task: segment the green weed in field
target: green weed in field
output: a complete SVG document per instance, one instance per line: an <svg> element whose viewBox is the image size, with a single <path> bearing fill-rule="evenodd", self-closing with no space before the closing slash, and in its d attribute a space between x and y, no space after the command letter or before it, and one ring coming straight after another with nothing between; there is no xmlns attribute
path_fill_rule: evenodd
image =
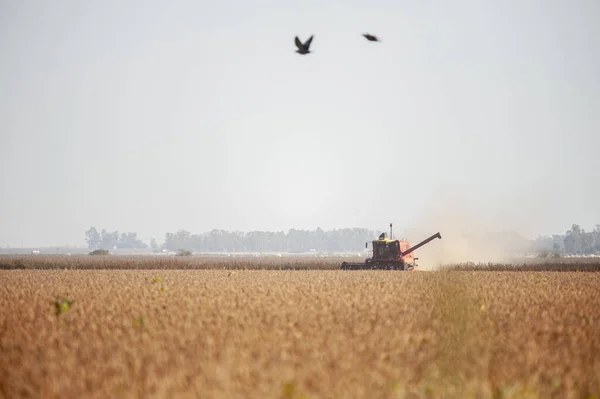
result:
<svg viewBox="0 0 600 399"><path fill-rule="evenodd" d="M143 330L146 326L146 319L144 316L140 316L140 317L135 318L133 322L134 326L139 328Z"/></svg>
<svg viewBox="0 0 600 399"><path fill-rule="evenodd" d="M308 399L308 397L305 393L300 394L296 394L296 388L294 383L292 382L288 382L290 383L285 383L282 388L282 399Z"/></svg>
<svg viewBox="0 0 600 399"><path fill-rule="evenodd" d="M68 311L73 302L72 300L61 298L55 300L54 303L56 311L56 315L59 315Z"/></svg>

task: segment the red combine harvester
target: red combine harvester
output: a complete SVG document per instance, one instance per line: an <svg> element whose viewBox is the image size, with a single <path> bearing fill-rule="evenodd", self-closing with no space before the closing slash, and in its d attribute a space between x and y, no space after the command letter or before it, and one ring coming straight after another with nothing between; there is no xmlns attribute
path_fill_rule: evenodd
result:
<svg viewBox="0 0 600 399"><path fill-rule="evenodd" d="M379 237L379 239L372 242L373 250L373 254L372 258L366 259L364 263L353 263L343 262L341 266L341 270L358 270L373 269L396 270L415 270L417 258L414 257L414 251L424 245L437 238L442 239L439 232L424 240L412 247L407 240L396 240L392 239L392 224L390 224L390 238L386 238L386 233L382 233Z"/></svg>

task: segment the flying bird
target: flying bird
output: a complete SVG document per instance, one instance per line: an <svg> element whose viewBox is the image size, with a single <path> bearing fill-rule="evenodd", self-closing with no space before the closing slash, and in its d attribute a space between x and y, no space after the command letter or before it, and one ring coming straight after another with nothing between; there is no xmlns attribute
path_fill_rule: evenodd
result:
<svg viewBox="0 0 600 399"><path fill-rule="evenodd" d="M298 48L299 49L295 51L298 53L304 55L310 53L310 52L309 48L313 39L313 35L304 43L302 43L296 35L295 39L295 43Z"/></svg>
<svg viewBox="0 0 600 399"><path fill-rule="evenodd" d="M375 41L377 42L381 40L376 36L366 33L367 34L363 34L363 35L367 40L371 41Z"/></svg>

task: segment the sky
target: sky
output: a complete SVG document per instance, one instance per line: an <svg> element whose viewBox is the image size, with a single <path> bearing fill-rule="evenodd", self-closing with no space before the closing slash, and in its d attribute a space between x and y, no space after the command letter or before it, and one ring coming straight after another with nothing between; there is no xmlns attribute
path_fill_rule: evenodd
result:
<svg viewBox="0 0 600 399"><path fill-rule="evenodd" d="M245 231L361 227L385 230L391 221L397 229L435 226L437 216L489 231L514 230L527 237L564 232L575 222L588 231L600 222L600 5L597 0L501 0L301 1L60 1L0 0L0 246L46 246L84 244L87 228L137 232L145 240L182 229L197 233L218 229ZM312 54L295 54L294 36L304 41L313 34ZM369 42L360 35L367 32L381 36L381 43Z"/></svg>

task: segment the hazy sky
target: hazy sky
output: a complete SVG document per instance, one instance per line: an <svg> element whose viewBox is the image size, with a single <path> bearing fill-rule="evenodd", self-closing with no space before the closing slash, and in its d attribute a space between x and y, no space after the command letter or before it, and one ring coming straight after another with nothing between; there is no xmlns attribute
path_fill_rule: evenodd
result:
<svg viewBox="0 0 600 399"><path fill-rule="evenodd" d="M493 230L514 229L526 235L564 232L573 222L589 230L600 221L600 8L598 0L518 0L289 1L56 1L0 0L0 245L46 245L83 244L86 228L139 232L141 237L162 239L165 232L183 229L199 233L215 228L232 230L363 227L384 229L391 220L398 228L416 225L429 215L460 215L480 221ZM295 54L294 35L304 40L313 33L312 55ZM360 35L366 31L381 36L382 43L370 43Z"/></svg>

